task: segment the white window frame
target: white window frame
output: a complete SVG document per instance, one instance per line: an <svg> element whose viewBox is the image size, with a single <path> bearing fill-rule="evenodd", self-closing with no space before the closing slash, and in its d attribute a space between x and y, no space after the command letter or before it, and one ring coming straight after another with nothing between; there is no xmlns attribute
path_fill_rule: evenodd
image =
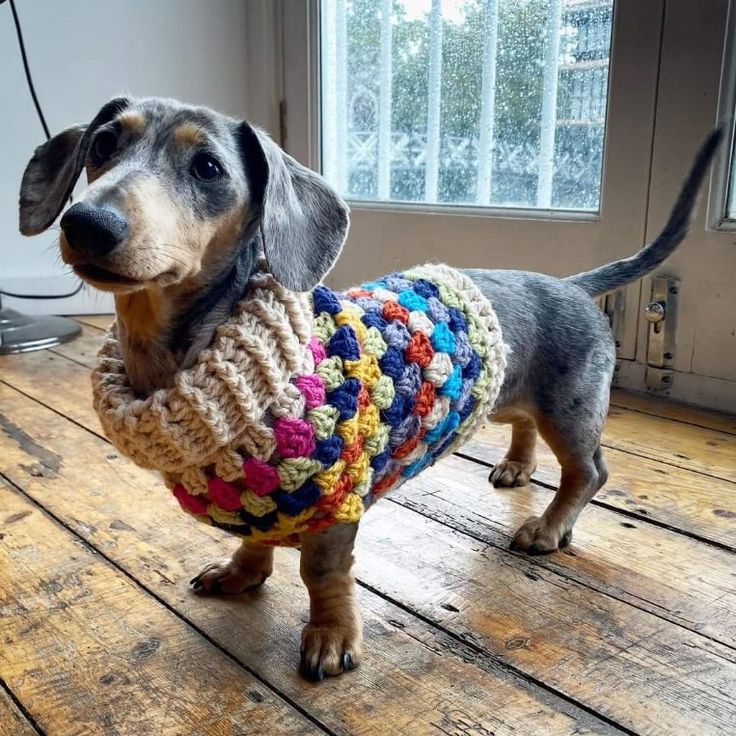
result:
<svg viewBox="0 0 736 736"><path fill-rule="evenodd" d="M725 128L724 139L712 169L708 199L707 220L709 230L732 232L736 231L736 213L729 216L728 209L730 187L736 187L736 172L732 169L736 152L736 0L730 0L726 25L726 35L721 72L717 119Z"/></svg>
<svg viewBox="0 0 736 736"><path fill-rule="evenodd" d="M321 126L322 122L321 92L322 88L320 43L321 35L320 0L283 0L286 22L282 42L284 57L283 66L290 71L295 64L303 70L293 75L289 72L284 78L284 95L286 100L297 101L297 106L310 111L308 129L300 133L289 131L285 142L287 149L316 171L323 171ZM346 198L351 207L359 209L422 214L442 214L478 217L532 220L557 220L565 222L596 222L600 219L605 193L606 179L605 175L608 146L608 112L610 108L611 81L609 73L606 95L606 121L604 135L598 211L543 207L519 207L487 205L411 202L372 200ZM549 93L552 86L556 89L560 70L555 66L554 84L551 73L547 73L544 86L543 116L556 115L556 94ZM554 135L539 143L554 152ZM553 0L554 9L550 11L550 18L561 9L562 0ZM488 137L488 126L481 121L481 136ZM616 23L616 8L621 0L614 0L613 23ZM305 39L310 62L304 64ZM540 165L540 187L542 183L544 166ZM498 0L486 0L490 4L497 5ZM552 159L540 155L540 160ZM547 126L553 133L555 126ZM295 77L290 85L289 76ZM554 173L550 163L549 173ZM313 43L317 51L312 52ZM298 84L304 85L300 91Z"/></svg>

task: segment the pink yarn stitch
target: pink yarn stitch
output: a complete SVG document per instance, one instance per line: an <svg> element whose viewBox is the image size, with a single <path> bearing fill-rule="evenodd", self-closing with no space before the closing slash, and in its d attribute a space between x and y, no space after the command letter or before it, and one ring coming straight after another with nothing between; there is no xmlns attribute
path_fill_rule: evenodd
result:
<svg viewBox="0 0 736 736"><path fill-rule="evenodd" d="M305 405L308 410L324 405L326 398L325 386L322 378L316 374L300 376L293 381L305 398Z"/></svg>
<svg viewBox="0 0 736 736"><path fill-rule="evenodd" d="M285 458L309 457L316 449L313 426L309 422L298 418L287 417L276 420L273 429L279 453Z"/></svg>
<svg viewBox="0 0 736 736"><path fill-rule="evenodd" d="M196 515L206 515L208 506L207 499L201 496L190 495L181 484L175 486L173 492L182 507Z"/></svg>
<svg viewBox="0 0 736 736"><path fill-rule="evenodd" d="M313 336L307 345L313 355L315 366L320 364L324 360L326 359L326 351L324 345L320 342L316 336Z"/></svg>
<svg viewBox="0 0 736 736"><path fill-rule="evenodd" d="M208 480L208 494L210 499L217 505L226 511L238 511L242 506L239 489L219 477L215 476Z"/></svg>
<svg viewBox="0 0 736 736"><path fill-rule="evenodd" d="M280 487L280 478L275 468L262 461L251 457L244 461L243 466L247 487L260 496L266 496L275 490Z"/></svg>

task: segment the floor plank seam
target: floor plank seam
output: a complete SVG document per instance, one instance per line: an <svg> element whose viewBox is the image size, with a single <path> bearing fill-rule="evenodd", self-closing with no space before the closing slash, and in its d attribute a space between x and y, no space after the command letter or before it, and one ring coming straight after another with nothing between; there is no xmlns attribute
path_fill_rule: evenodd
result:
<svg viewBox="0 0 736 736"><path fill-rule="evenodd" d="M601 442L602 447L645 459L659 463L668 466L695 473L702 476L715 479L736 485L736 481L732 478L721 475L701 469L697 469L693 467L683 464L674 462L655 455L648 454L632 449L632 448L614 444L610 440L606 442Z"/></svg>
<svg viewBox="0 0 736 736"><path fill-rule="evenodd" d="M696 533L670 525L657 519L644 515L639 512L612 505L594 497L588 504L612 512L672 532L730 553L736 553L736 547L731 545L701 536ZM457 457L487 468L492 469L494 464L460 451L452 453ZM556 486L532 476L531 481L534 485L553 491L557 490ZM730 483L733 483L729 479L720 479ZM736 484L734 484L734 492L736 495Z"/></svg>
<svg viewBox="0 0 736 736"><path fill-rule="evenodd" d="M706 424L696 422L658 414L653 411L648 411L641 409L633 408L622 403L616 403L611 400L611 406L621 410L638 414L667 420L668 421L714 432L720 432L732 436L736 436L736 430L720 428L715 428Z"/></svg>
<svg viewBox="0 0 736 736"><path fill-rule="evenodd" d="M732 650L736 651L736 645L720 640L687 625L680 620L669 615L664 615L641 604L635 600L645 600L640 597L622 590L618 596L611 590L598 588L582 579L552 568L541 563L538 558L515 552L507 547L480 536L472 531L447 522L433 515L426 513L407 502L388 497L389 501L407 510L420 515L453 531L519 559L523 560L565 581L602 595L674 625L684 630ZM668 613L667 609L652 602L647 601L647 605Z"/></svg>
<svg viewBox="0 0 736 736"><path fill-rule="evenodd" d="M107 554L84 537L55 514L47 509L15 482L0 471L0 478L7 484L9 488L22 496L49 518L77 539L88 551L102 559L112 568L121 574L170 613L194 631L207 642L259 682L276 697L291 707L321 731L331 736L339 736L339 734L323 724L305 708L294 701L286 694L263 677L227 649L218 643L215 639L162 598L111 558Z"/></svg>
<svg viewBox="0 0 736 736"><path fill-rule="evenodd" d="M73 320L82 325L99 332L105 333L108 331L104 328L90 322L85 321L83 317L79 318L72 317ZM110 325L114 320L113 315L109 315L111 316L111 320Z"/></svg>
<svg viewBox="0 0 736 736"><path fill-rule="evenodd" d="M46 736L46 733L40 726L33 716L9 686L4 678L0 674L0 689L2 689L31 727L40 736Z"/></svg>
<svg viewBox="0 0 736 736"><path fill-rule="evenodd" d="M54 349L48 349L48 352L60 358L67 360L88 370L92 370L89 365L77 359L59 352Z"/></svg>
<svg viewBox="0 0 736 736"><path fill-rule="evenodd" d="M100 432L97 432L86 425L80 422L22 389L14 385L10 382L4 379L0 378L0 383L6 386L19 394L50 411L74 425L85 432L94 436L111 446L113 445L106 436Z"/></svg>
<svg viewBox="0 0 736 736"><path fill-rule="evenodd" d="M674 462L657 456L635 451L632 448L615 444L609 440L601 442L601 446L605 448L654 462L664 465L700 475L707 478L711 478L725 482L736 486L736 481L728 477ZM493 465L487 461L477 460L482 464Z"/></svg>
<svg viewBox="0 0 736 736"><path fill-rule="evenodd" d="M556 690L540 688L526 676L521 677L500 662L490 653L481 649L472 647L459 637L449 634L445 630L410 611L410 615L439 634L448 641L441 641L438 636L436 648L432 646L411 632L406 630L400 621L389 619L387 623L399 629L405 635L435 654L454 658L470 664L474 667L494 676L514 680L524 687L532 689L539 698L552 707L576 720L583 716L587 719L591 714L581 709L577 709L574 703L564 698ZM365 589L387 602L392 603L388 598L374 591L366 583L358 583ZM592 711L597 720L603 720L596 711ZM618 731L619 726L606 723ZM407 608L401 608L405 613Z"/></svg>
<svg viewBox="0 0 736 736"><path fill-rule="evenodd" d="M412 609L398 600L356 577L357 584L426 624L442 632L447 636L482 656L490 658L501 670L506 672L523 682L534 685L545 692L568 703L612 727L629 736L639 736L636 732L569 695L552 687L536 677L497 657L490 652L421 613Z"/></svg>

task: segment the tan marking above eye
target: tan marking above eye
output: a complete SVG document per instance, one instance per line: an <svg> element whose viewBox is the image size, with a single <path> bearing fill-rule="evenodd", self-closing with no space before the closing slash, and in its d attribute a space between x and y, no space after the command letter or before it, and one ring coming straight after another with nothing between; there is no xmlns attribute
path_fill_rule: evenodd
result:
<svg viewBox="0 0 736 736"><path fill-rule="evenodd" d="M205 142L206 138L204 130L199 126L194 123L188 122L177 127L172 134L177 144L188 147L200 145Z"/></svg>
<svg viewBox="0 0 736 736"><path fill-rule="evenodd" d="M145 129L147 122L145 116L140 112L132 110L134 111L125 111L119 116L117 120L123 130L130 133L140 133Z"/></svg>

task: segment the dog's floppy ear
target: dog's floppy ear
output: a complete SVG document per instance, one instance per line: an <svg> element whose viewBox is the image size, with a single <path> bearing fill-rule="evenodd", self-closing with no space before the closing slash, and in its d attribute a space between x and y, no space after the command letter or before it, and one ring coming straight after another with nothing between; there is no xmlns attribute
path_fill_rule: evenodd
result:
<svg viewBox="0 0 736 736"><path fill-rule="evenodd" d="M259 210L265 256L270 272L286 288L296 291L306 291L314 287L329 271L339 255L347 233L349 221L347 205L322 177L303 166L285 152L264 132L244 122L240 126L238 132L245 169L250 183L252 205Z"/></svg>
<svg viewBox="0 0 736 736"><path fill-rule="evenodd" d="M35 235L44 231L52 224L63 208L70 196L84 165L94 131L112 119L130 104L127 98L115 98L102 107L90 124L74 126L58 134L36 149L24 172L20 192L20 232L25 235Z"/></svg>

